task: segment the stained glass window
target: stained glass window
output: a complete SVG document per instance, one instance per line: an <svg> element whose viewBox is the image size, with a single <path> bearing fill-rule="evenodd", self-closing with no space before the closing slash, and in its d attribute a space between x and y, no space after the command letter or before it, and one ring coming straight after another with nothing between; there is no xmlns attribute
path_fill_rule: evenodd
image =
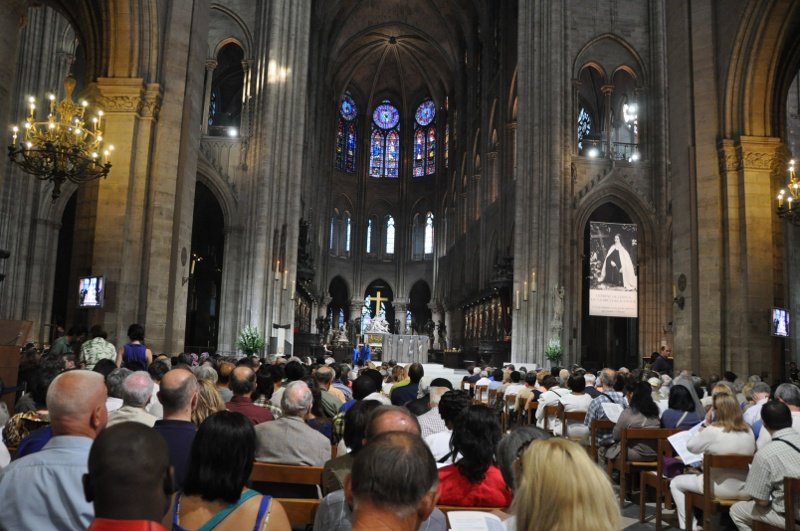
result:
<svg viewBox="0 0 800 531"><path fill-rule="evenodd" d="M415 177L434 174L436 169L436 128L433 124L436 110L433 101L427 100L420 104L415 113L415 125L414 148L412 170L412 175Z"/></svg>
<svg viewBox="0 0 800 531"><path fill-rule="evenodd" d="M429 255L433 253L433 238L434 234L433 221L433 214L429 211L426 216L426 222L424 234L424 251L425 255Z"/></svg>
<svg viewBox="0 0 800 531"><path fill-rule="evenodd" d="M373 112L373 122L370 146L370 176L378 178L383 177L394 178L398 177L399 171L400 143L399 128L399 111L388 100L384 100Z"/></svg>
<svg viewBox="0 0 800 531"><path fill-rule="evenodd" d="M385 251L388 256L394 254L395 240L395 222L392 216L387 216L386 221L386 242Z"/></svg>
<svg viewBox="0 0 800 531"><path fill-rule="evenodd" d="M355 162L357 139L356 123L357 111L355 103L349 95L344 95L340 103L339 116L337 121L336 140L336 168L347 173L355 173Z"/></svg>
<svg viewBox="0 0 800 531"><path fill-rule="evenodd" d="M583 149L583 139L590 134L592 125L591 117L583 106L581 107L578 116L577 138L578 142L578 150L580 154Z"/></svg>
<svg viewBox="0 0 800 531"><path fill-rule="evenodd" d="M329 248L331 251L335 251L335 245L336 219L336 215L332 216L330 221Z"/></svg>

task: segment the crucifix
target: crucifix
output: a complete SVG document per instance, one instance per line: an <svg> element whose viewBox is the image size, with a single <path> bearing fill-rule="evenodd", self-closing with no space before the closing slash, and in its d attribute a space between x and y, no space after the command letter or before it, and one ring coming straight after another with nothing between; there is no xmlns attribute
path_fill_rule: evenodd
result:
<svg viewBox="0 0 800 531"><path fill-rule="evenodd" d="M380 312L380 307L382 302L384 301L388 302L389 301L388 297L384 298L381 297L381 292L382 291L378 290L375 297L369 297L369 300L376 303L375 316L377 316Z"/></svg>

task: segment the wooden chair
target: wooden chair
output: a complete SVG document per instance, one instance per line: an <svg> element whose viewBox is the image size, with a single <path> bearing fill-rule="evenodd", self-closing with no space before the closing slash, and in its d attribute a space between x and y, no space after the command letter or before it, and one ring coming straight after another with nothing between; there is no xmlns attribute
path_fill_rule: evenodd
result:
<svg viewBox="0 0 800 531"><path fill-rule="evenodd" d="M606 418L592 420L590 427L590 455L595 462L598 458L597 437L598 430L612 430L615 424L610 420Z"/></svg>
<svg viewBox="0 0 800 531"><path fill-rule="evenodd" d="M747 471L753 459L753 455L717 455L705 453L703 459L703 494L686 491L686 530L691 531L693 527L693 509L697 507L703 510L703 529L708 530L712 529L711 522L713 515L727 509L735 503L742 500L735 498L731 499L721 498L713 494L713 487L711 470L715 468L733 469Z"/></svg>
<svg viewBox="0 0 800 531"><path fill-rule="evenodd" d="M502 419L502 424L503 432L511 428L514 421L514 415L519 416L519 411L513 411L516 402L517 394L505 396L504 405Z"/></svg>
<svg viewBox="0 0 800 531"><path fill-rule="evenodd" d="M488 392L488 399L487 404L491 407L495 407L497 398L497 389L490 389Z"/></svg>
<svg viewBox="0 0 800 531"><path fill-rule="evenodd" d="M559 404L554 404L545 406L543 415L544 417L543 429L548 432L551 431L549 425L551 416L558 416L558 410Z"/></svg>
<svg viewBox="0 0 800 531"><path fill-rule="evenodd" d="M777 527L763 522L755 521L753 527L754 531L773 531L798 529L798 522L794 519L796 497L800 494L800 478L784 477L784 501L785 519L783 527Z"/></svg>
<svg viewBox="0 0 800 531"><path fill-rule="evenodd" d="M661 430L658 428L626 428L622 433L620 441L620 454L614 459L608 459L607 466L608 475L611 476L614 470L618 470L620 473L619 505L621 510L624 506L624 502L627 492L627 477L637 469L656 469L658 465L658 460L646 461L634 461L628 459L628 446L632 441L643 440L653 440L657 439L654 432Z"/></svg>
<svg viewBox="0 0 800 531"><path fill-rule="evenodd" d="M286 498L275 498L283 507L293 528L305 528L313 525L316 512L320 503L320 499Z"/></svg>
<svg viewBox="0 0 800 531"><path fill-rule="evenodd" d="M570 438L568 435L568 426L570 422L578 422L582 423L585 419L586 413L585 411L571 411L569 412L565 411L563 404L559 402L557 415L561 423L562 427L561 436L565 438Z"/></svg>
<svg viewBox="0 0 800 531"><path fill-rule="evenodd" d="M257 490L280 497L293 498L310 498L312 492L316 490L316 499L321 498L319 486L322 482L322 467L275 464L271 463L255 462L250 477L250 482L261 484ZM285 495L286 492L291 492L291 496Z"/></svg>
<svg viewBox="0 0 800 531"><path fill-rule="evenodd" d="M473 403L478 404L488 404L489 394L488 385L474 385L474 392Z"/></svg>
<svg viewBox="0 0 800 531"><path fill-rule="evenodd" d="M672 446L666 438L681 430L668 428L651 429L657 437L657 465L656 470L645 470L640 473L640 512L639 519L640 523L645 523L645 509L647 488L652 487L655 491L655 525L656 531L661 531L662 527L661 517L663 508L662 497L665 503L670 500L670 495L669 486L670 478L664 478L663 462L665 457L672 457L674 453Z"/></svg>

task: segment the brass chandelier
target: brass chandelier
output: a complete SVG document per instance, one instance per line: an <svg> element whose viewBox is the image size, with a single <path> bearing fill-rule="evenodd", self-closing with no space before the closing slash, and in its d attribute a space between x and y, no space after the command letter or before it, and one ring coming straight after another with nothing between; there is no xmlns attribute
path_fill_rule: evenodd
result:
<svg viewBox="0 0 800 531"><path fill-rule="evenodd" d="M789 172L789 181L784 189L781 189L777 197L778 204L777 213L780 218L786 219L795 225L800 225L800 195L800 181L797 179L795 171L795 160L791 160L788 170Z"/></svg>
<svg viewBox="0 0 800 531"><path fill-rule="evenodd" d="M103 113L100 109L87 125L84 118L89 104L84 100L79 103L73 101L72 96L76 83L71 75L64 80L65 98L57 103L55 94L49 94L49 112L46 121L36 121L36 99L29 96L28 103L29 113L21 128L13 125L12 144L8 147L10 160L26 172L40 180L53 182L52 200L56 200L60 195L62 185L67 181L79 184L107 176L112 166L108 159L114 148L111 144L104 148L104 139L101 126Z"/></svg>

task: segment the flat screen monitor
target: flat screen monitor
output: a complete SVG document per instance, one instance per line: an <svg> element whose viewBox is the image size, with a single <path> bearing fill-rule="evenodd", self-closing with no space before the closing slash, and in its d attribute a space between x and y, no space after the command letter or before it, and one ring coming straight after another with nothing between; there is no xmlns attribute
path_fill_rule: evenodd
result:
<svg viewBox="0 0 800 531"><path fill-rule="evenodd" d="M79 278L78 297L78 307L82 309L93 308L102 308L104 299L105 285L103 276L88 276Z"/></svg>
<svg viewBox="0 0 800 531"><path fill-rule="evenodd" d="M779 337L789 337L790 323L790 317L789 310L784 308L773 307L771 311L771 335Z"/></svg>

